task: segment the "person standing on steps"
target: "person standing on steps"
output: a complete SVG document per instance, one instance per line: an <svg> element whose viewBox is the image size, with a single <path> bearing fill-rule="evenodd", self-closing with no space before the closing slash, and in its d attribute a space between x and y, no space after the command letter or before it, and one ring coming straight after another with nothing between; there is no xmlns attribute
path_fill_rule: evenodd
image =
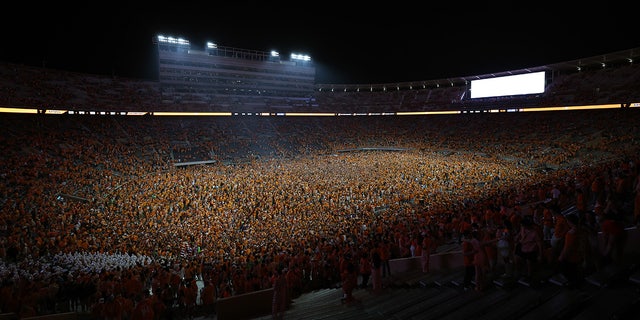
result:
<svg viewBox="0 0 640 320"><path fill-rule="evenodd" d="M391 275L390 264L391 252L391 248L390 244L388 240L384 240L380 242L380 257L382 260L382 277L390 276Z"/></svg>
<svg viewBox="0 0 640 320"><path fill-rule="evenodd" d="M516 272L520 272L524 264L525 279L531 280L534 269L542 259L543 247L543 243L541 234L538 230L530 215L522 218L520 231L518 233L516 237L515 255L516 259Z"/></svg>
<svg viewBox="0 0 640 320"><path fill-rule="evenodd" d="M507 219L503 219L503 225L497 229L496 233L496 237L497 241L496 245L498 252L498 254L504 267L503 277L508 277L512 276L514 259L513 254L514 245L513 232L510 221Z"/></svg>
<svg viewBox="0 0 640 320"><path fill-rule="evenodd" d="M286 268L277 268L274 273L272 277L273 292L272 305L272 319L276 320L280 320L284 318L284 313L285 313L288 301L288 285L285 273L287 271Z"/></svg>
<svg viewBox="0 0 640 320"><path fill-rule="evenodd" d="M359 272L362 280L361 281L360 287L364 289L369 285L369 280L371 276L372 272L371 257L370 259L369 252L363 250L361 254L360 260L359 263Z"/></svg>
<svg viewBox="0 0 640 320"><path fill-rule="evenodd" d="M429 273L430 269L430 259L431 253L434 247L434 242L429 232L426 231L422 233L423 238L422 239L421 246L422 248L421 261L422 273Z"/></svg>
<svg viewBox="0 0 640 320"><path fill-rule="evenodd" d="M566 216L567 223L569 224L569 229L566 233L562 249L558 257L558 261L561 274L567 279L567 284L570 288L574 288L579 285L582 277L582 272L581 267L584 261L585 256L584 255L587 248L586 240L586 236L579 226L579 219L578 215L571 213Z"/></svg>
<svg viewBox="0 0 640 320"><path fill-rule="evenodd" d="M382 260L378 248L373 248L371 252L371 263L372 291L375 295L381 293L382 289Z"/></svg>
<svg viewBox="0 0 640 320"><path fill-rule="evenodd" d="M464 270L463 287L466 292L471 286L472 281L475 277L475 272L476 270L474 262L475 250L473 245L471 241L472 239L472 231L466 231L462 234L461 241L463 260Z"/></svg>
<svg viewBox="0 0 640 320"><path fill-rule="evenodd" d="M353 290L357 287L358 271L356 264L353 260L353 258L350 253L346 253L343 261L341 264L341 273L343 296L340 302L350 304L358 301L353 295Z"/></svg>

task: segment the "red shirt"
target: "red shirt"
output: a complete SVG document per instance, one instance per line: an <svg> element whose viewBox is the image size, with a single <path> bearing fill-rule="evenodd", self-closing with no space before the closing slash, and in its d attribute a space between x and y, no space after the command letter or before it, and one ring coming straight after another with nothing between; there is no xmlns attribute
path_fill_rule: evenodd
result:
<svg viewBox="0 0 640 320"><path fill-rule="evenodd" d="M619 222L615 220L611 219L605 219L601 224L601 231L606 234L609 234L614 236L618 236L622 235L625 231L623 225Z"/></svg>
<svg viewBox="0 0 640 320"><path fill-rule="evenodd" d="M474 254L466 254L469 253L474 252L474 248L471 242L467 240L462 241L463 261L464 266L473 266L474 264Z"/></svg>

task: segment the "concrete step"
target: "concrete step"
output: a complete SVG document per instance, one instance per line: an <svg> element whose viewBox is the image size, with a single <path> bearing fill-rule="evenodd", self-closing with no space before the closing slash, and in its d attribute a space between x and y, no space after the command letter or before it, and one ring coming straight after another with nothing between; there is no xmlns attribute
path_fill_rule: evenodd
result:
<svg viewBox="0 0 640 320"><path fill-rule="evenodd" d="M522 320L557 319L565 319L568 315L573 314L587 306L592 297L592 296L585 292L580 290L574 290L562 289L556 294L519 318Z"/></svg>
<svg viewBox="0 0 640 320"><path fill-rule="evenodd" d="M561 289L554 286L547 286L540 289L536 289L528 287L524 287L518 285L509 290L505 290L509 294L507 299L502 300L499 304L494 305L483 314L473 318L480 320L503 320L518 319L529 312L534 309L543 302L546 301L558 293Z"/></svg>
<svg viewBox="0 0 640 320"><path fill-rule="evenodd" d="M613 319L632 319L638 316L637 311L640 304L640 294L636 289L628 287L611 288L598 289L594 294L594 298L571 319L590 320Z"/></svg>
<svg viewBox="0 0 640 320"><path fill-rule="evenodd" d="M470 291L463 293L474 298L463 305L455 307L456 309L446 313L438 319L445 320L468 319L474 319L481 315L489 313L498 305L500 305L509 298L511 294L508 291L497 288L488 288L485 292L479 293L472 291Z"/></svg>
<svg viewBox="0 0 640 320"><path fill-rule="evenodd" d="M460 292L453 288L441 287L439 294L431 296L427 299L416 300L402 308L397 309L394 313L385 313L386 319L395 319L400 320L416 318L423 318L422 316L425 312L430 313L435 309L460 296Z"/></svg>
<svg viewBox="0 0 640 320"><path fill-rule="evenodd" d="M585 277L585 281L595 286L600 288L604 288L609 286L614 282L628 278L628 269L624 267L612 265L609 265L605 267L600 271Z"/></svg>

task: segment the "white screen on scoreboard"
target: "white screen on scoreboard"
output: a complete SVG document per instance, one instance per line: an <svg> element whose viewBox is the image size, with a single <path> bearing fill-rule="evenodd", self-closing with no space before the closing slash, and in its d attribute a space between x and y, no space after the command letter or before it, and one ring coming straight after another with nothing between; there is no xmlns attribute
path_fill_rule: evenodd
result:
<svg viewBox="0 0 640 320"><path fill-rule="evenodd" d="M493 78L472 80L470 90L471 98L477 98L492 97L531 94L543 93L545 86L545 71L539 72Z"/></svg>

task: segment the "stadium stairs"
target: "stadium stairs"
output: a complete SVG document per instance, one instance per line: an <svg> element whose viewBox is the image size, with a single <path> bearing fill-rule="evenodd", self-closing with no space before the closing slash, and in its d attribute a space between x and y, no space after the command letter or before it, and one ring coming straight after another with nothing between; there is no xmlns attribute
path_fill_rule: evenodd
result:
<svg viewBox="0 0 640 320"><path fill-rule="evenodd" d="M637 319L640 306L640 253L637 248L629 248L622 267L610 267L586 276L579 286L571 288L549 267L539 267L529 281L504 277L504 265L499 265L487 277L486 289L481 292L466 290L461 286L464 273L463 267L459 265L450 268L438 269L426 274L419 269L403 270L383 279L384 291L375 295L370 288L354 290L354 297L359 301L351 304L341 304L342 289L338 286L304 294L293 300L284 315L284 319L369 319L373 320L392 319L545 319ZM634 227L628 229L630 243L640 243L640 232ZM272 319L270 314L249 318L256 320ZM461 260L460 253L450 252Z"/></svg>

